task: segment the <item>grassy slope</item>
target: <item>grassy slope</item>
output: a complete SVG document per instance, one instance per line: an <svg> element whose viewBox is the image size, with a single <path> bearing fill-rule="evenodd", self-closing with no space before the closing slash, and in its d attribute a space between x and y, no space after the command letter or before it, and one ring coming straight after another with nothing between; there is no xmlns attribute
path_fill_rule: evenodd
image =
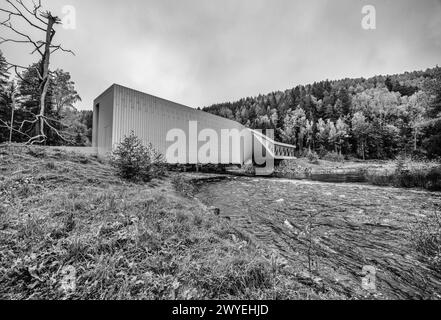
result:
<svg viewBox="0 0 441 320"><path fill-rule="evenodd" d="M304 158L299 159L284 161L276 168L276 176L301 179L308 178L312 175L317 174L329 174L342 177L346 175L360 176L365 178L367 182L375 185L411 188L422 188L434 191L441 191L441 166L439 162L435 161L414 161L410 159L405 159L398 164L398 161L354 161L334 162L323 160L313 163Z"/></svg>
<svg viewBox="0 0 441 320"><path fill-rule="evenodd" d="M314 289L297 282L294 271L280 259L258 248L226 221L212 215L197 200L185 198L174 192L169 178L143 185L124 182L115 177L108 165L93 158L65 153L60 151L34 148L12 153L0 150L0 299L53 298L115 299L232 298L339 298L331 293L316 293ZM75 290L64 290L62 285L72 265L75 269Z"/></svg>

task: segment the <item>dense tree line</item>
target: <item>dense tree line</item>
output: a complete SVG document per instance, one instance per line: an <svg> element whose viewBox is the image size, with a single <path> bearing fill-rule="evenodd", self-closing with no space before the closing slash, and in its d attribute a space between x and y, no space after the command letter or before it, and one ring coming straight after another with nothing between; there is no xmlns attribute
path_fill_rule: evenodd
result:
<svg viewBox="0 0 441 320"><path fill-rule="evenodd" d="M36 67L31 66L23 71L19 76L11 78L7 70L6 60L0 50L0 143L9 141L12 125L12 142L27 142L36 129L34 120L40 106L39 80ZM92 111L78 111L73 105L82 100L75 89L75 84L72 80L70 74L60 69L50 72L50 76L47 94L45 100L45 107L48 124L44 129L47 136L46 145L78 145L82 146L90 144L92 132Z"/></svg>
<svg viewBox="0 0 441 320"><path fill-rule="evenodd" d="M297 145L299 154L315 150L323 155L328 152L336 152L340 154L353 155L366 159L381 159L392 158L401 152L414 153L430 157L441 156L441 68L437 67L431 69L386 76L377 76L367 79L362 78L315 82L306 86L300 85L292 89L242 99L238 101L216 104L202 109L205 111L237 121L250 128L274 129L277 140Z"/></svg>

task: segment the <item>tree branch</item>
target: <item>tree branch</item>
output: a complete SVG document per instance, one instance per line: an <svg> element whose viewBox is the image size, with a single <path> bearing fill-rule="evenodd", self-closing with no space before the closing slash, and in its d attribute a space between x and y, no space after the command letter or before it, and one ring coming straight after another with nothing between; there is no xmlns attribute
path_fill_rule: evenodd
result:
<svg viewBox="0 0 441 320"><path fill-rule="evenodd" d="M37 25L28 19L23 12L12 3L11 0L6 0L6 2L10 4L16 11L16 15L22 18L26 21L32 26L44 32L47 31L42 27ZM36 12L31 15L38 19L38 13ZM19 3L22 1L15 0ZM25 8L27 9L25 10L29 12L29 9ZM25 7L23 3L22 5ZM2 10L5 11L7 10Z"/></svg>
<svg viewBox="0 0 441 320"><path fill-rule="evenodd" d="M70 53L75 56L75 54L72 50L68 50L63 48L62 47L61 45L58 45L54 46L49 46L54 49L53 51L52 49L51 54L59 50L64 51L62 52Z"/></svg>

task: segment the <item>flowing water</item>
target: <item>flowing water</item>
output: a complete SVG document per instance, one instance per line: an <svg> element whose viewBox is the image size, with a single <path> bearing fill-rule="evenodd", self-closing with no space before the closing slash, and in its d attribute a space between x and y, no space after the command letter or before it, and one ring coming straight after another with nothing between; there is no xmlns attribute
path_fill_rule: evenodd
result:
<svg viewBox="0 0 441 320"><path fill-rule="evenodd" d="M305 278L305 274L314 279L313 286L319 286L324 290L331 289L351 297L400 298L441 298L441 275L428 268L413 247L411 239L411 228L417 220L434 211L436 207L441 205L441 193L404 189L377 187L363 184L345 183L331 183L271 178L258 178L236 177L213 183L205 183L199 186L197 197L207 204L219 208L222 216L228 216L236 227L249 234L255 242L280 255L299 271L299 281ZM363 286L362 281L365 277L364 268L373 268L375 274L373 278L374 287Z"/></svg>

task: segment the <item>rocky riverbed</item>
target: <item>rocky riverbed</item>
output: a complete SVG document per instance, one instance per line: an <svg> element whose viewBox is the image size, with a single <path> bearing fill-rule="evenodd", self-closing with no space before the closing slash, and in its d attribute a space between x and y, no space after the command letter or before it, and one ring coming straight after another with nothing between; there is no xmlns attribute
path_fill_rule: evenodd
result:
<svg viewBox="0 0 441 320"><path fill-rule="evenodd" d="M315 287L319 291L333 291L344 294L349 298L409 299L441 299L441 275L430 269L423 261L412 245L411 234L412 227L418 220L440 208L441 202L441 193L404 189L378 187L361 184L315 182L302 180L290 180L271 178L256 178L236 177L216 182L204 183L199 186L197 197L207 205L218 207L221 215L232 220L236 227L249 234L256 244L271 250L298 271L298 279Z"/></svg>

